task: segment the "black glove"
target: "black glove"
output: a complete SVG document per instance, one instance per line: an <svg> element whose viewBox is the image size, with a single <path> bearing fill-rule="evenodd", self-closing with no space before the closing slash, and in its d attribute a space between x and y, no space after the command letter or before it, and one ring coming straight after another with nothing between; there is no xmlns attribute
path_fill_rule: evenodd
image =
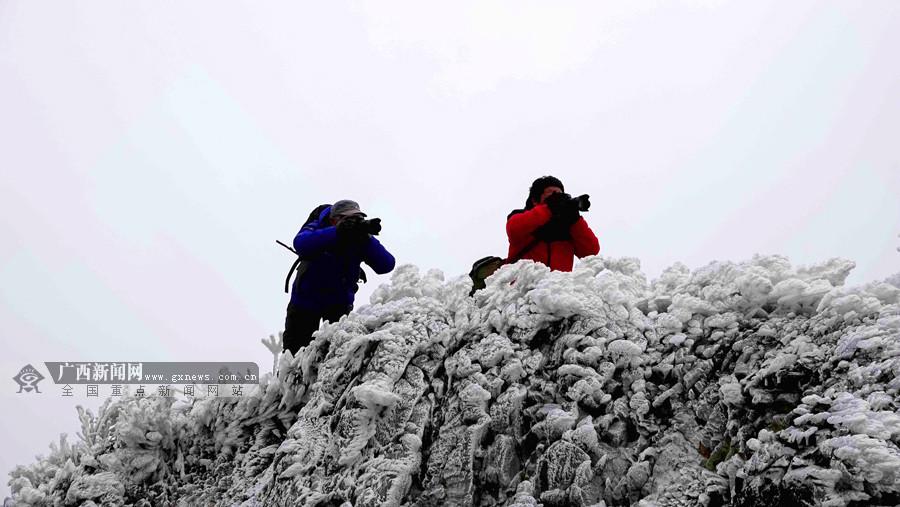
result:
<svg viewBox="0 0 900 507"><path fill-rule="evenodd" d="M346 246L360 243L363 239L367 238L368 234L365 222L361 217L355 216L351 216L340 221L336 227L336 232L338 241L341 245Z"/></svg>
<svg viewBox="0 0 900 507"><path fill-rule="evenodd" d="M571 199L566 202L559 217L562 222L568 226L573 224L580 218L579 205L578 199Z"/></svg>
<svg viewBox="0 0 900 507"><path fill-rule="evenodd" d="M561 192L556 192L547 197L544 201L554 216L558 216L563 210L566 205L567 201L571 200L571 195Z"/></svg>
<svg viewBox="0 0 900 507"><path fill-rule="evenodd" d="M352 216L344 219L337 225L337 238L339 247L346 249L349 248L359 248L363 246L368 239L370 235L376 235L382 230L381 221L378 217L367 221L360 216Z"/></svg>
<svg viewBox="0 0 900 507"><path fill-rule="evenodd" d="M577 221L580 216L579 210L580 198L574 199L568 194L560 192L549 195L544 201L548 206L553 216L551 220L557 222L561 225L567 227Z"/></svg>

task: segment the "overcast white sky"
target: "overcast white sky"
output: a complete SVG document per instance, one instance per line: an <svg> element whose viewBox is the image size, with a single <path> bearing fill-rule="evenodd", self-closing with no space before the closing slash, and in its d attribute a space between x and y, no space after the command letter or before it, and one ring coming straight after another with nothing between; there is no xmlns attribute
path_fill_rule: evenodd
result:
<svg viewBox="0 0 900 507"><path fill-rule="evenodd" d="M480 256L505 253L504 216L524 202L529 182L543 174L556 174L572 193L590 193L594 206L587 216L605 255L639 257L651 279L677 260L695 268L714 260L744 260L756 253L783 253L800 265L840 256L857 261L853 284L885 277L900 270L900 142L900 3L895 1L599 2L189 2L38 2L0 0L0 323L3 373L0 472L29 460L61 432L76 429L74 409L47 380L43 395L16 394L12 378L26 362L43 368L43 361L256 360L265 369L272 359L258 340L281 329L284 313L283 276L293 260L273 240L290 241L312 206L348 197L385 222L381 241L403 262L461 275ZM380 277L360 292L365 303Z"/></svg>

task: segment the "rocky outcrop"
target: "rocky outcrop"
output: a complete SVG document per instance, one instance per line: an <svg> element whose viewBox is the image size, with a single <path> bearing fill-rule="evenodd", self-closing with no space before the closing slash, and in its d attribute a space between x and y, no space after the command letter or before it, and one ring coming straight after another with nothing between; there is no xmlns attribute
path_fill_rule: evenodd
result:
<svg viewBox="0 0 900 507"><path fill-rule="evenodd" d="M277 375L264 378L257 393L248 398L176 402L170 399L128 399L106 406L98 416L82 411L82 441L55 446L47 458L13 471L11 485L17 505L354 505L656 506L721 505L894 505L900 502L900 291L896 279L848 289L842 285L853 264L839 259L797 270L782 257L770 256L739 263L715 263L693 272L678 264L648 284L634 259L587 258L571 273L552 272L528 261L503 268L471 299L467 278L445 282L441 273L403 265L372 297L372 303L335 324L327 324L299 357L280 357Z"/></svg>

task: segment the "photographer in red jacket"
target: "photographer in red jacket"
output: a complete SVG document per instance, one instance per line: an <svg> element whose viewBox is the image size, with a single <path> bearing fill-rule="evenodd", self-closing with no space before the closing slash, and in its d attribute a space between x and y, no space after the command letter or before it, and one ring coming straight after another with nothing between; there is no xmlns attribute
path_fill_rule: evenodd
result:
<svg viewBox="0 0 900 507"><path fill-rule="evenodd" d="M509 241L509 259L528 259L543 263L553 270L571 271L574 263L574 256L583 257L597 254L599 250L599 243L597 238L581 215L590 205L589 198L586 194L574 198L564 192L564 186L560 180L552 176L544 176L534 181L530 189L525 209L513 211L508 217L506 228Z"/></svg>

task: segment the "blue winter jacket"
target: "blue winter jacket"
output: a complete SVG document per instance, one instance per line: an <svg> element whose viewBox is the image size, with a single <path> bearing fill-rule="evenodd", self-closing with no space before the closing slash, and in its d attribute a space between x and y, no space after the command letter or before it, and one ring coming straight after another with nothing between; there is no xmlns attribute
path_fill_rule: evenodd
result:
<svg viewBox="0 0 900 507"><path fill-rule="evenodd" d="M337 229L329 223L330 206L320 214L318 219L304 226L294 238L293 245L299 256L308 262L307 269L293 285L291 296L291 305L305 310L322 311L329 307L340 306L350 307L353 303L358 282L361 262L366 262L378 275L390 272L395 267L395 259L381 244L376 238L370 235L367 242L360 248L340 251L337 248Z"/></svg>

